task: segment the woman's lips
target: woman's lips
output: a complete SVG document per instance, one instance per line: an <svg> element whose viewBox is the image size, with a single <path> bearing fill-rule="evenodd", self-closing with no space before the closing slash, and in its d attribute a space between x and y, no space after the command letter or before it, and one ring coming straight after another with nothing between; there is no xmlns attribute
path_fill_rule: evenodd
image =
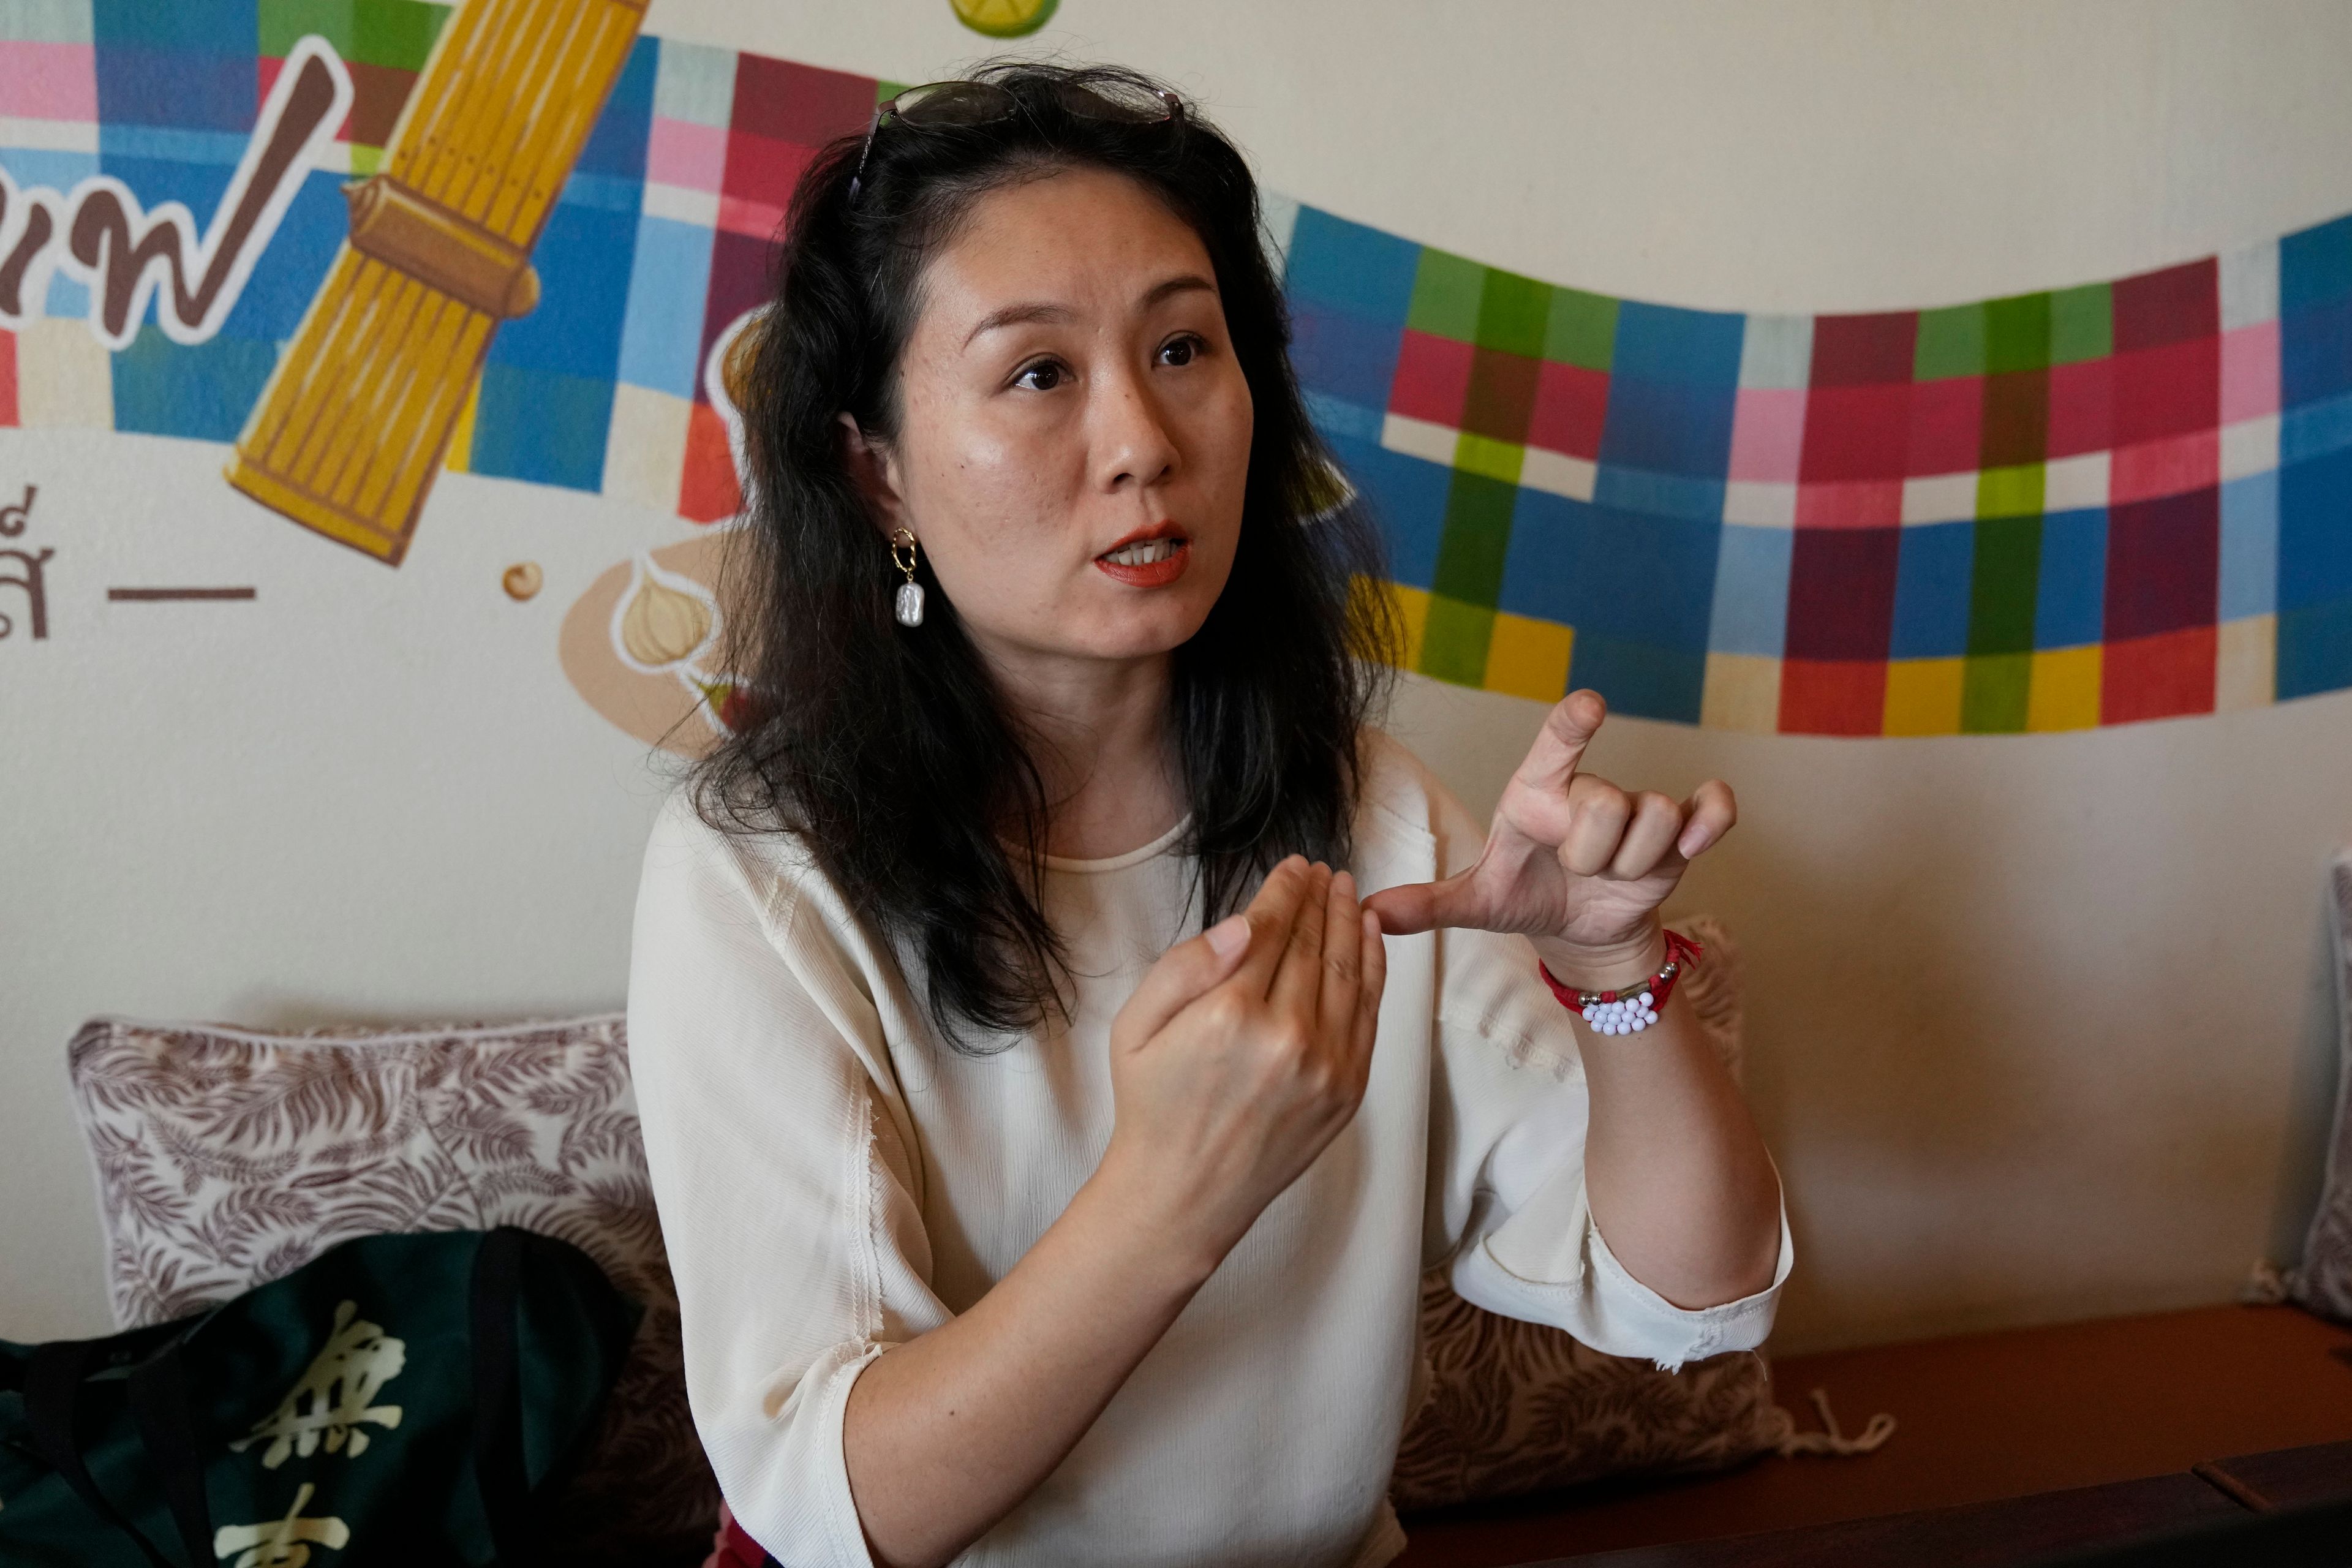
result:
<svg viewBox="0 0 2352 1568"><path fill-rule="evenodd" d="M1178 537L1168 542L1171 548L1163 559L1145 563L1133 564L1116 563L1105 556L1095 558L1097 567L1114 579L1129 585L1150 588L1168 585L1180 579L1189 563L1190 542Z"/></svg>

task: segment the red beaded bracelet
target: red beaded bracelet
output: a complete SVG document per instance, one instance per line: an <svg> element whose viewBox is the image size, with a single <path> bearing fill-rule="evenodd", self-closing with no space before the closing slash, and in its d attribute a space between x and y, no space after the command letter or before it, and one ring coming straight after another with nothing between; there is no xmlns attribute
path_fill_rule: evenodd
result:
<svg viewBox="0 0 2352 1568"><path fill-rule="evenodd" d="M1541 977L1562 1005L1579 1012L1596 1033L1611 1036L1638 1032L1656 1022L1683 969L1698 962L1705 955L1702 945L1669 929L1664 932L1666 947L1665 960L1658 973L1638 985L1624 990L1590 991L1568 987L1539 963Z"/></svg>

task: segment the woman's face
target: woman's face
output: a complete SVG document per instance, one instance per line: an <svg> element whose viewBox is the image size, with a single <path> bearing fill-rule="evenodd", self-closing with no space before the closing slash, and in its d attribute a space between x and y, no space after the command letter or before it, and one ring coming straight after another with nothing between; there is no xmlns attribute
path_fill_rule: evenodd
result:
<svg viewBox="0 0 2352 1568"><path fill-rule="evenodd" d="M882 528L908 527L977 645L1000 668L1053 659L1127 660L1167 653L1199 629L1228 577L1239 531L1253 427L1251 394L1232 350L1209 257L1195 232L1135 181L1103 171L1070 170L979 197L958 233L931 258L922 277L919 312L900 359L900 434L867 473Z"/></svg>

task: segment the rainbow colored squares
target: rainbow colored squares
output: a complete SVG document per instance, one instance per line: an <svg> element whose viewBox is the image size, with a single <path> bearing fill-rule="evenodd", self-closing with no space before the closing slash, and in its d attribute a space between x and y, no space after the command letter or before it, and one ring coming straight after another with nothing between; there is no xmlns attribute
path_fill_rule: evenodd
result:
<svg viewBox="0 0 2352 1568"><path fill-rule="evenodd" d="M1663 719L1784 732L1882 735L2064 730L2255 705L2352 683L2352 217L2235 254L2086 287L1918 311L1797 318L1686 310L1555 288L1303 208L1287 238L1298 369L1322 426L1385 518L1413 668L1448 679L1546 700L1590 684L1620 710Z"/></svg>
<svg viewBox="0 0 2352 1568"><path fill-rule="evenodd" d="M1317 421L1383 521L1413 669L1538 700L1591 684L1622 713L1769 731L1871 735L2056 731L2238 708L2352 686L2352 216L2244 250L2103 284L1917 311L1790 317L1691 310L1556 288L1276 198L1268 208L1296 315L1295 360ZM641 37L533 254L543 302L498 331L448 467L611 496L703 522L730 516L740 498L705 372L713 343L767 292L767 252L792 184L819 144L858 128L896 85L706 46ZM147 206L181 201L202 229L220 205L263 96L297 37L323 35L348 66L356 93L349 125L308 176L216 337L184 345L151 324L116 354L90 335L82 286L58 275L16 331L0 331L0 425L74 425L233 441L348 227L341 182L372 172L446 10L403 0L20 0L0 13L0 165L19 190L112 175Z"/></svg>

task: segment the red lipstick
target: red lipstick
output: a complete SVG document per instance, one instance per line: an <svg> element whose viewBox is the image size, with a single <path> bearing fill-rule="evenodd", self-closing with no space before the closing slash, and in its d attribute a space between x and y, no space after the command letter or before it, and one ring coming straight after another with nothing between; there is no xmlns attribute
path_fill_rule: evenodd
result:
<svg viewBox="0 0 2352 1568"><path fill-rule="evenodd" d="M1163 521L1131 532L1096 558L1095 565L1111 578L1132 586L1147 588L1165 586L1180 579L1189 563L1190 542L1173 521ZM1111 557L1129 550L1145 559L1116 562Z"/></svg>

